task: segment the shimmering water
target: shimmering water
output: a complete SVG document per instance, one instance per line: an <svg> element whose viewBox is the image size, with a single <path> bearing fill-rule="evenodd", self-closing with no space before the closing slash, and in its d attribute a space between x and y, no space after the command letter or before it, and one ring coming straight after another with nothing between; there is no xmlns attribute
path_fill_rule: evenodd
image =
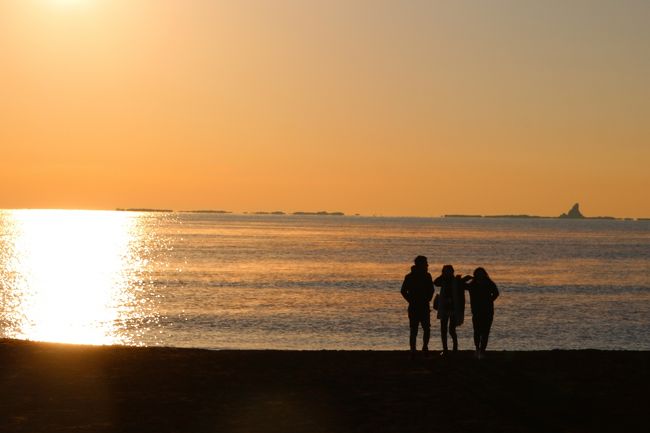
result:
<svg viewBox="0 0 650 433"><path fill-rule="evenodd" d="M563 348L650 349L650 221L387 218L111 212L107 211L0 211L0 336L36 340L102 344L112 343L213 348L334 349L406 349L408 329L405 304L398 291L415 255L427 254L434 275L444 263L452 263L458 272L469 273L477 266L484 266L500 288L490 348L515 350ZM469 320L459 330L462 348L471 348L471 325ZM434 320L433 347L440 347Z"/></svg>

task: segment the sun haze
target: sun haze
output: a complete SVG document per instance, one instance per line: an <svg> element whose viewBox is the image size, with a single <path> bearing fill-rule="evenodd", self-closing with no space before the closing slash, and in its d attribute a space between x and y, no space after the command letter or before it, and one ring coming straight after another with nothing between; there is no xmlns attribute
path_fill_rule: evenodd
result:
<svg viewBox="0 0 650 433"><path fill-rule="evenodd" d="M8 0L0 3L0 182L0 208L80 208L157 207L178 209L277 210L338 210L350 213L397 215L437 215L445 213L521 213L557 215L579 200L586 215L649 216L650 108L649 1L610 1L540 2L516 0L491 2L302 1L40 0Z"/></svg>

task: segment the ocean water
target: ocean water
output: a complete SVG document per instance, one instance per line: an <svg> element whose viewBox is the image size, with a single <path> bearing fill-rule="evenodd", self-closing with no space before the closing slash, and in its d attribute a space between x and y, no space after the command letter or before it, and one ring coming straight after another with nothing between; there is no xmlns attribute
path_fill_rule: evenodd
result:
<svg viewBox="0 0 650 433"><path fill-rule="evenodd" d="M443 264L452 263L459 273L468 274L477 266L485 267L500 289L489 348L494 350L595 349L650 350L650 221L569 220L543 219L407 218L84 211L20 210L0 212L0 336L43 341L101 344L159 345L219 349L406 349L409 343L406 305L398 291L415 255L427 255L434 278ZM471 315L466 311L466 323L458 329L461 349L471 349ZM438 322L432 320L432 348L440 348Z"/></svg>

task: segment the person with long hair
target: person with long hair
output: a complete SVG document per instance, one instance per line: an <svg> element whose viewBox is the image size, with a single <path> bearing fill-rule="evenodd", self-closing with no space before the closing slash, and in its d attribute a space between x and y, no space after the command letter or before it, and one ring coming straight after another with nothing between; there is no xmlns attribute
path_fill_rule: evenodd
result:
<svg viewBox="0 0 650 433"><path fill-rule="evenodd" d="M472 318L474 342L476 350L476 355L479 359L484 357L493 320L494 314L494 302L499 295L499 291L495 283L493 282L484 268L479 267L474 270L472 280L466 285L470 295L470 301L472 313Z"/></svg>
<svg viewBox="0 0 650 433"><path fill-rule="evenodd" d="M440 287L440 292L438 296L438 310L437 317L440 321L440 332L443 350L442 354L445 355L448 351L448 341L447 334L451 335L453 344L452 349L455 353L458 349L458 337L456 331L456 327L462 325L464 318L465 295L464 297L465 283L469 277L462 277L454 275L454 270L453 266L448 264L443 266L441 273L434 281L434 285Z"/></svg>

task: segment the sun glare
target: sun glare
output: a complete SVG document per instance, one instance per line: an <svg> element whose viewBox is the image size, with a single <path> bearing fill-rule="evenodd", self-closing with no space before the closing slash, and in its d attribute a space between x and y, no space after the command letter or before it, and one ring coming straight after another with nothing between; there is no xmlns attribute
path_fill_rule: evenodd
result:
<svg viewBox="0 0 650 433"><path fill-rule="evenodd" d="M61 6L68 6L77 5L85 2L83 1L85 0L50 0L54 5Z"/></svg>
<svg viewBox="0 0 650 433"><path fill-rule="evenodd" d="M115 328L117 322L124 313L124 306L129 304L129 268L133 262L129 252L129 245L137 223L134 217L115 212L29 210L31 211L13 211L3 232L11 239L7 243L9 252L4 252L10 274L3 276L3 307L10 312L11 323L5 325L5 334L9 337L34 340L72 343L105 344L122 343Z"/></svg>
<svg viewBox="0 0 650 433"><path fill-rule="evenodd" d="M91 0L46 0L51 8L57 9L61 11L75 11L79 12L84 11L96 5L97 0L89 1Z"/></svg>

